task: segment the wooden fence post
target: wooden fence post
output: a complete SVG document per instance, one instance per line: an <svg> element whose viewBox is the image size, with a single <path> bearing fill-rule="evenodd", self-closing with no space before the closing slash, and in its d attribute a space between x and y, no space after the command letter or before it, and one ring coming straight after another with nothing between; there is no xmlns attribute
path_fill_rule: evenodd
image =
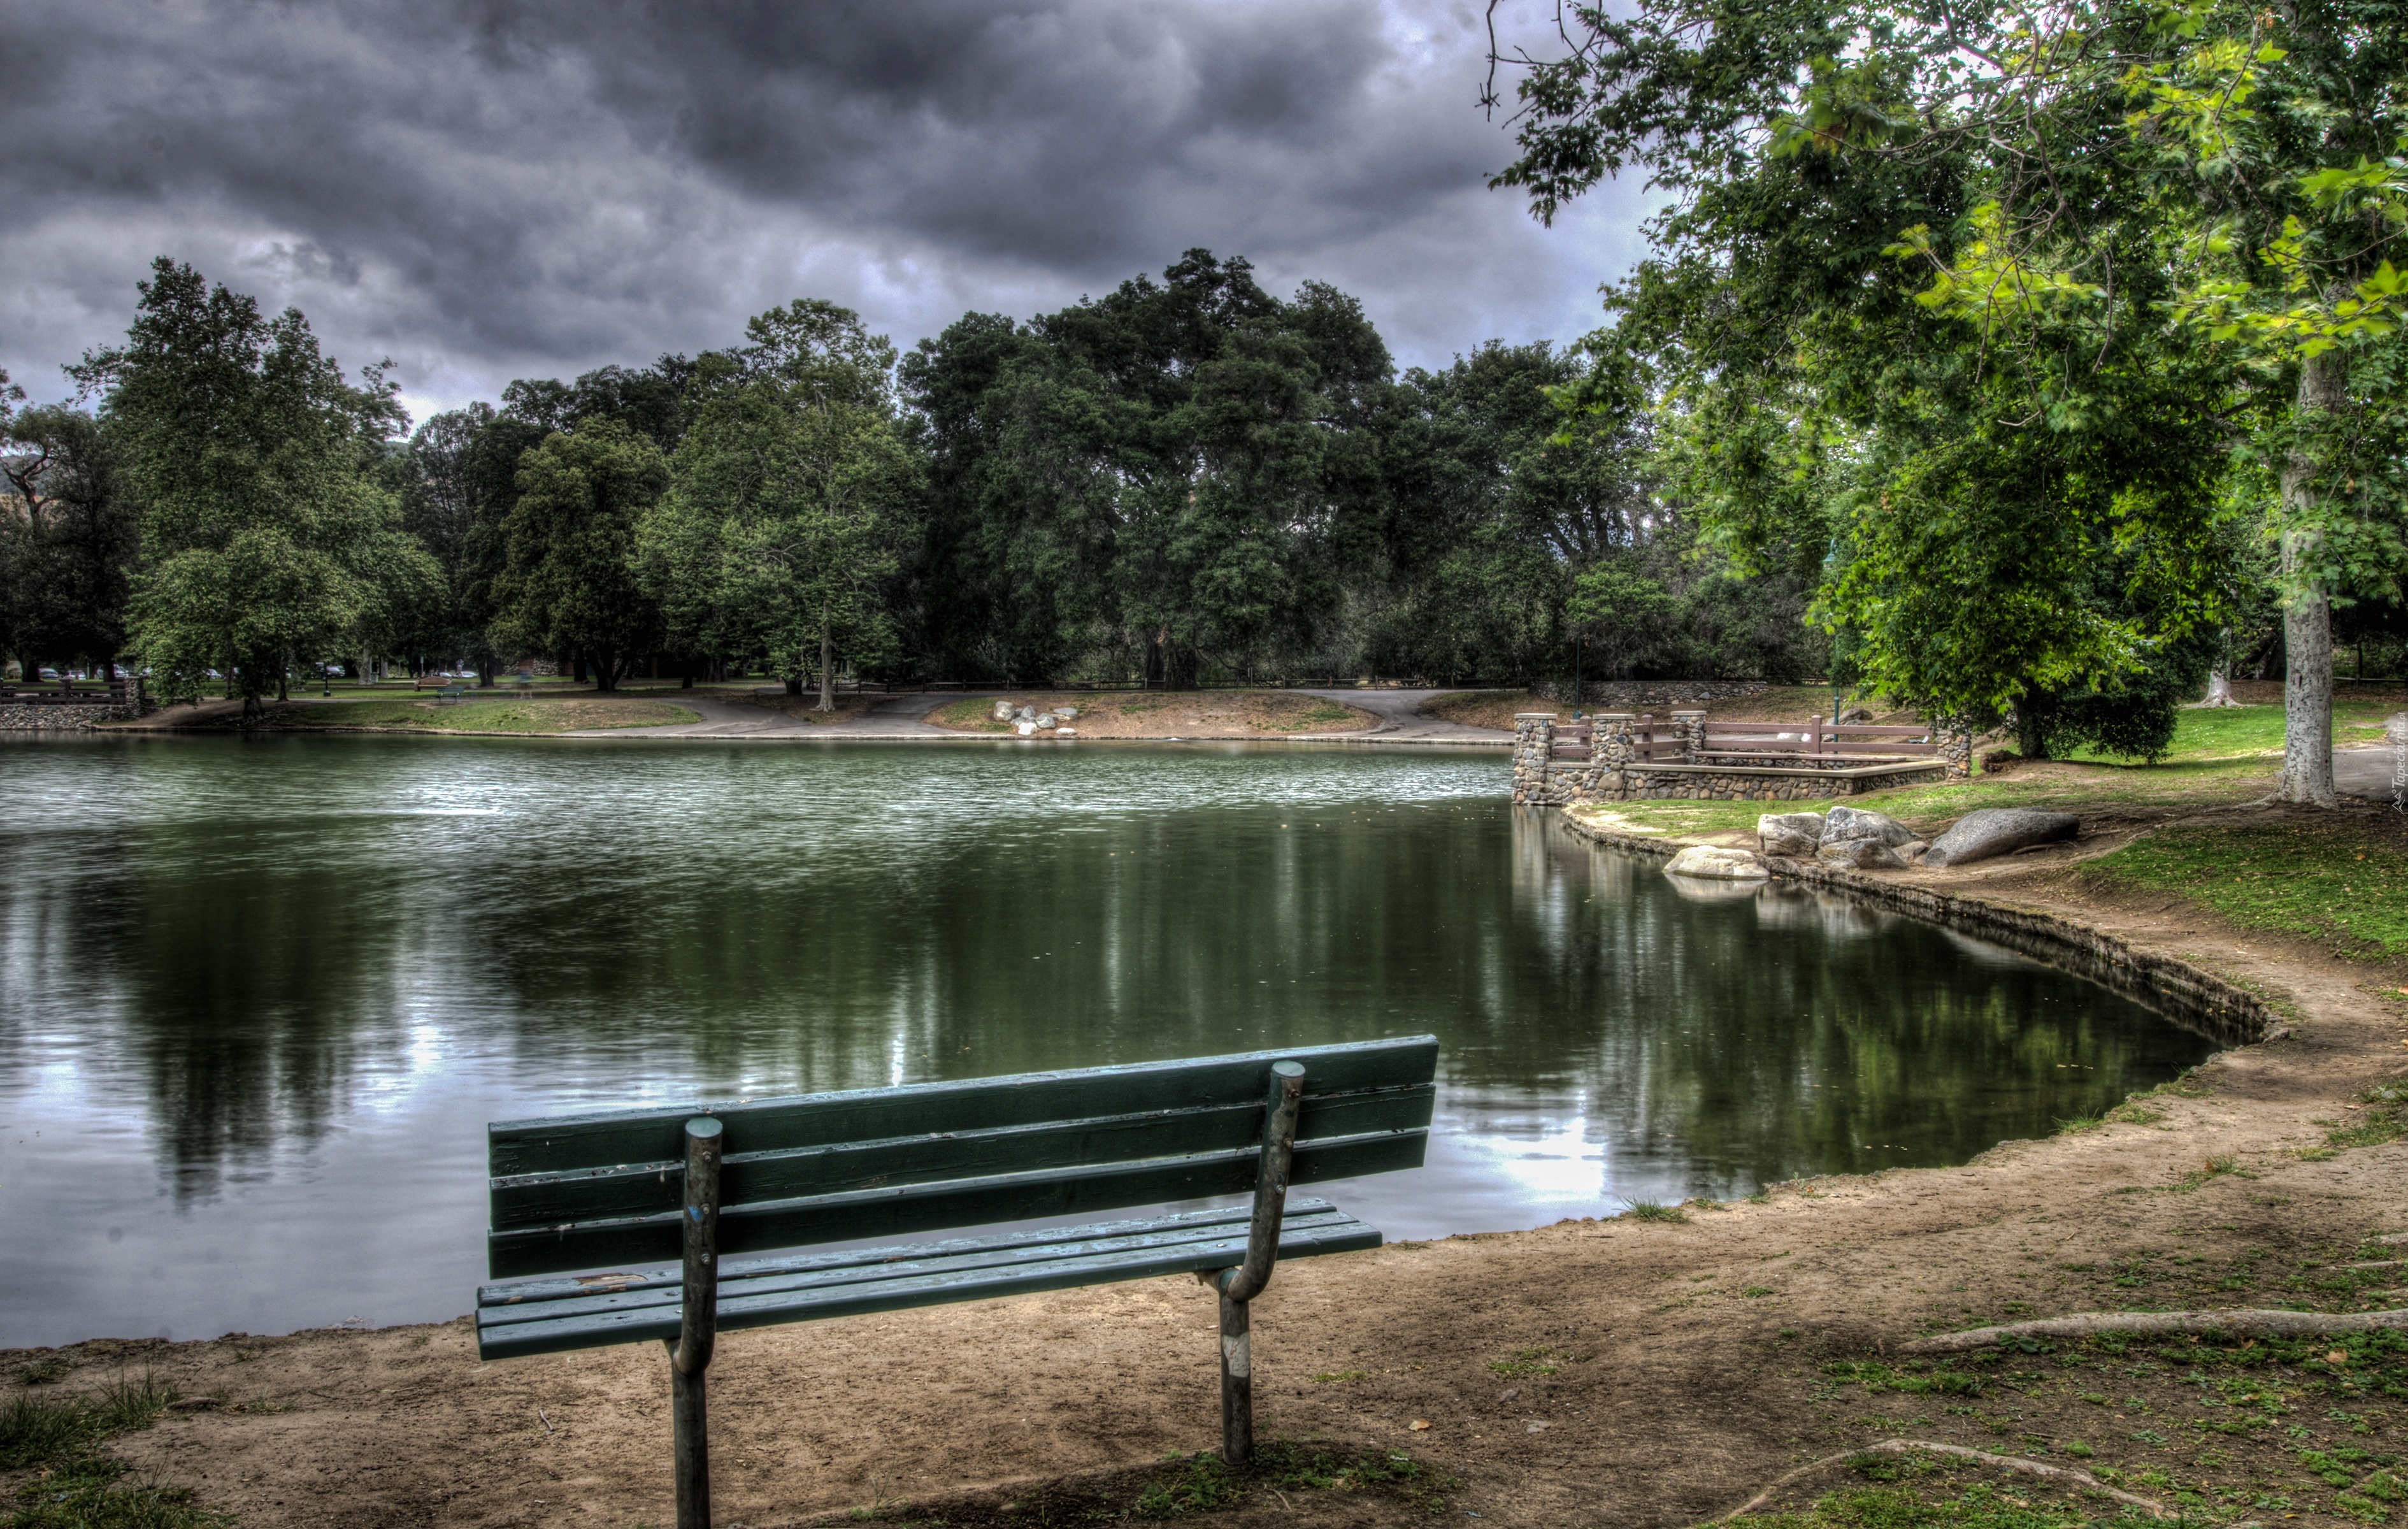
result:
<svg viewBox="0 0 2408 1529"><path fill-rule="evenodd" d="M722 1122L699 1116L686 1122L681 1318L680 1336L667 1342L672 1362L673 1437L677 1529L711 1529L705 1377L715 1346L716 1287L716 1227L723 1138Z"/></svg>

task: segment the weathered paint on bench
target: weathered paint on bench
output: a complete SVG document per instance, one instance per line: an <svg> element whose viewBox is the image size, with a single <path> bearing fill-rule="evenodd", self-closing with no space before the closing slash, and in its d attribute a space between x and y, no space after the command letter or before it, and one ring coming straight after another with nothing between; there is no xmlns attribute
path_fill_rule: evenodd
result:
<svg viewBox="0 0 2408 1529"><path fill-rule="evenodd" d="M719 1326L748 1327L1193 1271L1215 1286L1221 1310L1225 1459L1242 1464L1252 1441L1249 1302L1268 1282L1277 1259L1379 1247L1380 1234L1320 1200L1285 1203L1289 1185L1420 1165L1434 1106L1435 1037L1418 1038L494 1124L490 1127L490 1274L477 1303L480 1356L496 1359L657 1337L671 1349L680 1529L707 1529L709 1493L703 1378ZM1252 1206L927 1243L721 1261L724 1255L937 1231L1250 1191Z"/></svg>

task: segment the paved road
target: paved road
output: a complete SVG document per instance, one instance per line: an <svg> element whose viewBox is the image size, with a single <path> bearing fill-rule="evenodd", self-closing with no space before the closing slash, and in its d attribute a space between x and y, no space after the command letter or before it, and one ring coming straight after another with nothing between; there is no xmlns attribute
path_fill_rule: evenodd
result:
<svg viewBox="0 0 2408 1529"><path fill-rule="evenodd" d="M1297 693L1326 697L1372 712L1382 720L1377 726L1363 733L1317 736L1322 738L1399 743L1481 744L1510 748L1512 736L1490 729L1473 727L1420 714L1418 707L1432 697L1451 692L1432 689L1364 690L1341 689L1301 691Z"/></svg>
<svg viewBox="0 0 2408 1529"><path fill-rule="evenodd" d="M859 716L840 723L813 724L778 709L669 693L643 693L642 698L666 700L695 711L702 720L690 724L592 730L565 736L591 737L703 736L779 740L810 736L910 738L924 741L961 740L967 736L932 725L924 720L936 707L986 693L973 691L899 694L882 700ZM1338 742L1412 745L1462 744L1511 747L1510 736L1420 715L1418 705L1443 692L1433 690L1356 690L1349 688L1296 693L1341 701L1373 713L1380 720L1373 728L1358 732L1283 738L1286 742Z"/></svg>
<svg viewBox="0 0 2408 1529"><path fill-rule="evenodd" d="M2393 779L2396 756L2388 746L2337 750L2334 758L2336 789L2344 793L2388 803L2394 800Z"/></svg>

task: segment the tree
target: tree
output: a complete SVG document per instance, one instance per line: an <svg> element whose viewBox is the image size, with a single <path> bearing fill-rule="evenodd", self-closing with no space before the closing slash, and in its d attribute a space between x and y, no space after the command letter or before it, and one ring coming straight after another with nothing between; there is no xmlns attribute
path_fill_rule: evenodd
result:
<svg viewBox="0 0 2408 1529"><path fill-rule="evenodd" d="M597 690L612 691L641 653L656 650L661 640L660 610L638 581L632 564L638 524L660 499L670 474L656 445L615 420L602 419L549 436L521 458L516 474L516 499L503 525L504 565L494 582L493 640L501 648L581 653L593 664Z"/></svg>
<svg viewBox="0 0 2408 1529"><path fill-rule="evenodd" d="M28 679L36 676L44 657L109 666L124 646L130 574L138 544L134 518L118 487L115 464L97 421L86 412L63 406L45 406L8 416L0 400L0 471L13 493L15 513L0 520L0 633Z"/></svg>
<svg viewBox="0 0 2408 1529"><path fill-rule="evenodd" d="M638 576L668 615L672 632L697 643L761 648L796 693L804 675L817 672L820 711L832 711L838 649L858 660L888 651L896 632L885 594L919 495L918 462L897 428L888 382L895 353L882 336L869 336L851 310L808 299L755 318L747 326L752 345L731 356L704 356L695 376L693 422L671 464L673 487L639 534Z"/></svg>
<svg viewBox="0 0 2408 1529"><path fill-rule="evenodd" d="M1649 0L1630 18L1586 7L1572 12L1568 56L1523 62L1521 157L1498 181L1526 188L1542 218L1604 176L1636 164L1683 197L1654 227L1659 253L1609 301L1620 322L1593 343L1658 364L1672 484L1708 538L1744 570L1820 555L1819 616L1869 683L1939 713L1986 722L2012 711L2066 715L2063 697L2101 692L2139 706L2152 664L2214 622L2229 564L2215 516L2236 428L2233 388L2196 335L2167 332L2163 308L2180 291L2155 186L2134 151L2115 73L2150 47L2149 17L2137 7L2064 7L2038 16L1972 7L1901 10L1872 0L1794 0L1740 8L1713 0ZM2112 282L2079 279L2029 258L2031 239L2080 250ZM2015 322L1985 324L1966 311L2011 293Z"/></svg>
<svg viewBox="0 0 2408 1529"><path fill-rule="evenodd" d="M169 693L194 693L206 671L220 666L249 716L272 686L281 697L295 658L339 647L349 633L390 605L393 593L432 572L423 553L400 527L397 503L371 479L374 457L402 419L390 384L371 366L356 387L323 355L297 309L265 320L252 299L207 283L197 271L162 257L155 262L125 345L90 353L70 372L86 393L102 393L102 424L139 523L144 561L134 585L129 624L134 653L164 677Z"/></svg>
<svg viewBox="0 0 2408 1529"><path fill-rule="evenodd" d="M1384 493L1378 442L1393 377L1384 348L1353 299L1315 282L1283 304L1260 290L1247 263L1193 250L1157 282L1145 278L1014 330L1001 321L966 320L904 362L904 384L929 419L938 525L968 531L950 550L932 537L932 562L913 571L921 608L957 601L1000 615L1001 650L1064 666L1082 660L1139 670L1154 687L1192 688L1211 665L1234 674L1312 651L1337 622L1349 561L1369 544Z"/></svg>

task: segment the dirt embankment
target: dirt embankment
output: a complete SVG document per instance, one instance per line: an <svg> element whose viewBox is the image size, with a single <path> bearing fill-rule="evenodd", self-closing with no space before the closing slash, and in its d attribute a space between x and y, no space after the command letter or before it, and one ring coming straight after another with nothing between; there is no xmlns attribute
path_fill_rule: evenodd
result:
<svg viewBox="0 0 2408 1529"><path fill-rule="evenodd" d="M1034 692L983 696L953 703L928 713L927 722L954 731L1010 735L1015 725L994 717L997 702L1059 718L1059 707L1074 707L1077 715L1061 721L1080 737L1136 739L1212 739L1254 738L1361 732L1376 726L1380 719L1360 708L1319 696L1284 692L1211 691L1191 693ZM1057 736L1049 728L1037 736Z"/></svg>

